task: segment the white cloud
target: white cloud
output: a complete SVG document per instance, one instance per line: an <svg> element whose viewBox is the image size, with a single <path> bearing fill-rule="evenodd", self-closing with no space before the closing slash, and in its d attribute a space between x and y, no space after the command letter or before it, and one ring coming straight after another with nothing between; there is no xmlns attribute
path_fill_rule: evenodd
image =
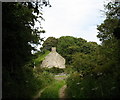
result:
<svg viewBox="0 0 120 100"><path fill-rule="evenodd" d="M104 18L101 17L102 13L101 14L100 10L103 10L103 1L105 0L50 0L50 2L52 6L51 8L44 8L43 11L43 17L45 18L45 22L42 22L42 25L46 31L46 33L45 34L41 34L42 37L46 37L46 38L50 36L56 37L58 38L62 36L67 36L67 35L71 36L80 37L85 39L89 41L94 41L98 43L100 43L96 36L97 34L96 26L102 22Z"/></svg>
<svg viewBox="0 0 120 100"><path fill-rule="evenodd" d="M80 30L80 33L78 34L74 34L74 36L79 37L81 37L87 40L88 41L93 41L98 43L99 45L101 43L97 37L95 36L97 36L97 32L98 32L96 28L96 26L90 26L90 28L89 26L87 30ZM93 34L94 34L94 35L93 36Z"/></svg>

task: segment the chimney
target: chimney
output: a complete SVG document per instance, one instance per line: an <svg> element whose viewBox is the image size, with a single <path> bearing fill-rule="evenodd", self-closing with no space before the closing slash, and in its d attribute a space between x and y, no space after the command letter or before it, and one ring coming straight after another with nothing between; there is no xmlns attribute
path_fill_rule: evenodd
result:
<svg viewBox="0 0 120 100"><path fill-rule="evenodd" d="M51 49L52 52L56 52L56 47L52 47L52 51Z"/></svg>

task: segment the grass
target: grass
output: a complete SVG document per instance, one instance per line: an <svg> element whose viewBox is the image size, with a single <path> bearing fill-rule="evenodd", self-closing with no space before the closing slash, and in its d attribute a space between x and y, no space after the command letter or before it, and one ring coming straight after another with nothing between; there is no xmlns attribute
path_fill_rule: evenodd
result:
<svg viewBox="0 0 120 100"><path fill-rule="evenodd" d="M50 51L46 51L45 54L40 55L39 57L34 60L35 64L37 65L42 61L43 61L46 56L50 53Z"/></svg>
<svg viewBox="0 0 120 100"><path fill-rule="evenodd" d="M63 78L67 76L65 75L58 75L60 76L55 76L56 78L63 77Z"/></svg>
<svg viewBox="0 0 120 100"><path fill-rule="evenodd" d="M55 80L55 82L49 86L49 87L45 89L41 95L40 100L43 98L59 98L59 91L62 86L65 85L65 81L63 80Z"/></svg>
<svg viewBox="0 0 120 100"><path fill-rule="evenodd" d="M55 79L58 80L63 80L67 78L69 76L67 75L55 75Z"/></svg>

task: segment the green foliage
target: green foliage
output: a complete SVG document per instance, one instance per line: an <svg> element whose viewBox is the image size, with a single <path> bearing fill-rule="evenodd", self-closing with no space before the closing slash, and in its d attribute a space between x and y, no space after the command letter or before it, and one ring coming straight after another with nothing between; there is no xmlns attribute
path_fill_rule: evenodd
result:
<svg viewBox="0 0 120 100"><path fill-rule="evenodd" d="M86 54L90 54L95 52L98 47L98 44L95 42L88 42L84 43L81 47L81 52Z"/></svg>
<svg viewBox="0 0 120 100"><path fill-rule="evenodd" d="M119 86L116 81L116 80L111 77L113 76L108 76L110 77L101 74L101 77L100 74L96 75L94 75L92 74L84 77L80 75L82 74L78 73L75 73L71 75L67 80L68 88L67 87L67 92L71 99L72 98L77 98L75 99L80 98L115 98L119 96L119 88L116 88Z"/></svg>
<svg viewBox="0 0 120 100"><path fill-rule="evenodd" d="M58 40L54 37L48 37L44 42L42 45L44 47L40 48L43 50L41 51L47 50L51 51L52 46L53 47L56 47L57 45Z"/></svg>
<svg viewBox="0 0 120 100"><path fill-rule="evenodd" d="M98 39L99 37L101 41L103 41L111 39L114 37L113 33L115 28L117 27L118 23L118 19L108 19L104 20L104 24L103 22L101 25L99 25L97 29L100 31L98 35L97 34Z"/></svg>
<svg viewBox="0 0 120 100"><path fill-rule="evenodd" d="M38 80L42 80L43 84L43 88L44 87L48 85L54 81L54 77L53 74L51 74L47 72L42 69L40 67L35 69L34 70L34 75L40 79ZM42 72L40 71L42 70Z"/></svg>
<svg viewBox="0 0 120 100"><path fill-rule="evenodd" d="M113 2L110 2L105 6L107 10L106 9L105 15L106 13L106 18L102 24L97 27L99 28L97 28L99 31L98 38L100 38L100 40L104 42L106 40L108 40L114 38L115 35L116 38L120 38L119 33L119 31L115 32L113 32L117 29L118 31L120 29L120 25L119 22L120 24L119 13L120 8L119 3L117 4Z"/></svg>
<svg viewBox="0 0 120 100"><path fill-rule="evenodd" d="M95 60L94 56L82 53L77 53L73 55L73 61L72 65L73 65L75 70L79 72L82 71L84 74L87 73L91 72L94 67L95 69L96 65L95 63L96 59Z"/></svg>
<svg viewBox="0 0 120 100"><path fill-rule="evenodd" d="M38 54L36 58L36 59L33 60L33 63L34 61L36 68L38 66L39 68L42 61L43 61L46 56L51 52L49 51L45 51L45 53L40 53L42 52L38 53Z"/></svg>
<svg viewBox="0 0 120 100"><path fill-rule="evenodd" d="M6 69L4 69L3 74L4 74L3 79L4 77L3 84L4 82L3 87L3 99L21 99L19 98L24 99L32 99L38 92L39 91L43 88L48 85L54 80L52 75L48 73L44 73L37 70L39 69L34 69L34 70L30 67L27 65L22 68L24 69L20 69L13 73L8 72Z"/></svg>
<svg viewBox="0 0 120 100"><path fill-rule="evenodd" d="M64 68L64 73L69 74L73 73L75 71L73 67L75 66L67 65L66 66L65 70Z"/></svg>
<svg viewBox="0 0 120 100"><path fill-rule="evenodd" d="M47 38L43 44L43 48L41 49L46 50L50 50L52 46L53 48L54 46L57 47L57 52L63 56L66 60L66 64L71 64L72 62L72 55L78 52L84 53L87 54L94 52L98 46L98 44L94 42L88 42L85 40L81 38L77 38L70 36L63 36L57 39L53 37L51 37Z"/></svg>
<svg viewBox="0 0 120 100"><path fill-rule="evenodd" d="M3 48L3 67L6 67L7 70L12 71L16 70L17 68L25 65L26 63L27 62L31 60L32 58L31 50L32 50L36 49L30 45L36 45L40 43L41 41L41 37L40 39L39 34L43 31L38 31L41 29L39 28L34 28L34 25L35 21L38 21L38 18L42 18L40 11L37 15L33 14L33 12L36 13L36 6L33 4L35 3L25 3L9 2L5 2L3 3L2 4L2 14L3 22L2 20L3 32L3 36L2 34L3 42L2 40ZM29 5L31 4L31 8ZM37 13L39 10L37 9L38 10Z"/></svg>
<svg viewBox="0 0 120 100"><path fill-rule="evenodd" d="M56 68L57 67L54 67L50 68L41 68L46 72L50 72L48 73L56 74L64 72L64 69Z"/></svg>
<svg viewBox="0 0 120 100"><path fill-rule="evenodd" d="M59 98L59 90L65 83L65 81L61 80L63 81L56 81L52 83L49 87L45 89L41 95L40 100L43 98L45 99L46 98L50 98L48 99L53 98L57 98L55 99Z"/></svg>
<svg viewBox="0 0 120 100"><path fill-rule="evenodd" d="M44 32L46 32L39 27L37 28L34 27L36 21L38 21L38 18L43 20L42 15L38 8L39 4L34 2L35 3L27 2L3 2L2 5L2 21L2 28L3 36L2 34L3 53L2 51L3 57L2 61L3 67L2 75L3 77L3 93L2 91L3 95L2 94L3 99L7 99L5 98L12 99L24 99L24 98L28 99L32 97L37 91L43 87L44 87L44 83L46 83L46 76L47 77L49 77L48 80L51 79L49 74L44 77L45 75L42 73L37 77L35 72L33 72L33 65L31 62L33 55L31 54L31 50L35 50L36 49L32 46L35 45L39 45L42 40L40 37L40 33Z"/></svg>
<svg viewBox="0 0 120 100"><path fill-rule="evenodd" d="M58 53L60 53L66 60L66 64L71 64L72 62L72 55L73 55L78 52L85 53L86 54L94 52L98 45L97 44L97 43L92 42L88 42L85 40L81 38L77 38L70 36L63 36L58 39L57 49Z"/></svg>
<svg viewBox="0 0 120 100"><path fill-rule="evenodd" d="M71 74L71 75L67 80L68 89L67 90L68 95L72 98L110 98L119 98L120 89L119 91L120 85L119 87L120 81L120 77L119 79L120 71L119 73L120 67L120 62L119 64L120 59L119 54L120 54L119 49L119 41L115 40L109 40L109 43L108 41L104 42L102 46L98 46L98 47L94 52L87 54L82 53L78 53L74 54L72 59L73 59L72 65L76 73Z"/></svg>
<svg viewBox="0 0 120 100"><path fill-rule="evenodd" d="M43 44L43 48L41 48L42 52L34 54L34 60L27 64L32 58L31 50L35 49L31 46L39 44L42 39L38 35L45 30L41 31L38 28L34 29L34 25L35 21L39 18L43 19L41 16L41 14L38 9L38 3L3 3L3 44L3 98L8 98L10 99L14 97L15 99L22 98L31 99L39 91L46 86L54 81L53 76L55 74L62 73L62 72L70 74L69 78L67 80L67 92L69 97L74 98L114 98L119 97L120 91L120 62L120 42L119 31L120 27L119 20L120 22L119 15L119 8L120 10L119 4L109 3L106 7L107 11L106 12L106 18L102 24L98 26L99 33L98 38L102 41L102 45L98 45L97 43L93 42L88 42L81 38L77 38L70 36L63 36L58 39L53 37L49 37ZM66 59L67 68L65 70L53 67L54 68L43 68L37 67L33 70L33 64L35 61L35 66L39 66L41 62L48 53L51 47L57 47L57 51ZM64 82L60 82L56 81L49 87L43 92L42 97L53 98L58 97L58 91L63 84L64 86ZM34 16L33 12L38 14Z"/></svg>
<svg viewBox="0 0 120 100"><path fill-rule="evenodd" d="M72 98L120 98L119 93L120 95L120 85L119 87L120 81L120 77L119 79L120 71L119 73L120 67L120 44L119 35L115 35L119 33L120 32L116 31L118 33L114 33L116 28L119 29L119 25L118 10L120 9L117 3L116 5L113 3L108 3L108 5L106 7L107 11L106 14L106 18L104 22L100 25L98 27L99 32L98 36L102 42L102 45L97 46L96 44L92 43L93 44L86 42L88 43L83 44L84 52L75 53L72 58L73 60L72 62L73 68L77 71L72 74L71 72L71 75L67 80L68 89L67 90L68 95Z"/></svg>
<svg viewBox="0 0 120 100"><path fill-rule="evenodd" d="M69 51L70 54L72 52L68 49L75 48L73 47L69 47L72 46L76 46L77 39L71 36L63 36L59 38L58 41L57 49L58 53L59 53L63 56L66 57Z"/></svg>

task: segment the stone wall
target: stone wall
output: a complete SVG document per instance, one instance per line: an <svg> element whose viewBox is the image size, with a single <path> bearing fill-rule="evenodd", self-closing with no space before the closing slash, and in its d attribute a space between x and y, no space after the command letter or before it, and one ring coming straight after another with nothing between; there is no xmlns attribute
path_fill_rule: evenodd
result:
<svg viewBox="0 0 120 100"><path fill-rule="evenodd" d="M52 51L46 56L41 65L41 67L46 67L50 68L54 67L61 68L65 68L65 60L61 55L56 52L56 48L54 47L52 47Z"/></svg>

